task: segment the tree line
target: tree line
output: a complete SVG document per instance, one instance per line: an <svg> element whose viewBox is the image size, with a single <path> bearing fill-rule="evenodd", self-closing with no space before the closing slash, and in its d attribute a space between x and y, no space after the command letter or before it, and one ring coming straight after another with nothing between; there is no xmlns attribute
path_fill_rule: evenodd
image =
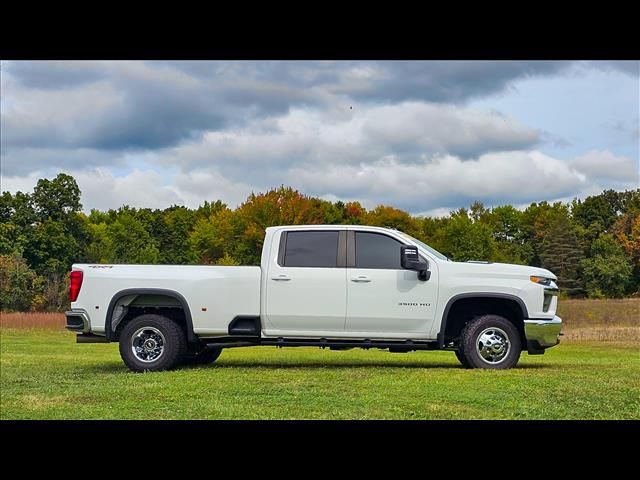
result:
<svg viewBox="0 0 640 480"><path fill-rule="evenodd" d="M289 187L282 186L263 193L249 195L245 202L233 210L219 200L204 203L194 210L180 205L161 209L123 207L106 211L92 210L88 216L82 212L81 193L74 177L61 173L52 180L40 179L32 193L2 193L0 200L0 305L3 310L62 310L68 307L67 295L68 275L72 263L109 263L259 265L265 227L283 224L363 224L396 228L422 240L455 261L482 260L532 265L550 269L558 276L563 295L573 297L608 298L637 294L640 288L640 189L621 192L612 190L568 203L532 203L522 211L508 204L488 209L479 201L439 218L415 216L391 206L380 205L370 211L357 202L329 201L305 195Z"/></svg>

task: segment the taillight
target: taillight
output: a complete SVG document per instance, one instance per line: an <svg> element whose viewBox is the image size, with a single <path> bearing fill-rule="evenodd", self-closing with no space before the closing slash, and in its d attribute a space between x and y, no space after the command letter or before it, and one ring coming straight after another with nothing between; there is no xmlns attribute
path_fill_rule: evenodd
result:
<svg viewBox="0 0 640 480"><path fill-rule="evenodd" d="M82 285L83 277L83 272L78 270L71 272L70 277L70 283L69 298L71 302L75 302L79 294Z"/></svg>

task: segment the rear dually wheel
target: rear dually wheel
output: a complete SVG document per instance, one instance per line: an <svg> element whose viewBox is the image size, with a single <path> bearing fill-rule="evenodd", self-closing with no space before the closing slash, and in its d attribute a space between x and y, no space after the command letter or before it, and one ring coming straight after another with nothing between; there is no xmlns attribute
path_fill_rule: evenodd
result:
<svg viewBox="0 0 640 480"><path fill-rule="evenodd" d="M186 351L187 345L185 333L181 327L173 321L163 316L154 314L145 314L132 319L124 328L120 334L119 345L120 354L127 367L136 372L149 371L158 371L170 369L177 365L182 359Z"/></svg>

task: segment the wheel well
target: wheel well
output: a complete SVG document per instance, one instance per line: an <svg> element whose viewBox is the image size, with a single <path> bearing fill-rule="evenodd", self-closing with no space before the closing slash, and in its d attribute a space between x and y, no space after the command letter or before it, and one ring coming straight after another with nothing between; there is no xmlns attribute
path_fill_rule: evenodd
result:
<svg viewBox="0 0 640 480"><path fill-rule="evenodd" d="M125 326L132 320L144 314L155 314L163 316L173 321L187 332L186 321L184 310L180 307L158 306L142 306L132 305L126 308L126 311L122 317L118 322L114 331L113 330L114 340L118 341L121 333Z"/></svg>
<svg viewBox="0 0 640 480"><path fill-rule="evenodd" d="M445 328L443 342L444 346L452 342L456 343L465 325L474 318L482 315L489 314L500 315L512 322L516 327L520 333L522 344L526 346L526 339L524 329L524 318L525 314L522 307L515 299L499 297L471 297L469 298L461 298L453 302L448 311L444 320Z"/></svg>
<svg viewBox="0 0 640 480"><path fill-rule="evenodd" d="M126 324L134 318L144 314L157 314L167 317L183 328L186 334L188 341L192 342L197 340L194 334L191 315L188 305L183 296L176 292L158 289L130 289L119 292L112 298L107 311L105 330L108 340L117 341L121 332Z"/></svg>

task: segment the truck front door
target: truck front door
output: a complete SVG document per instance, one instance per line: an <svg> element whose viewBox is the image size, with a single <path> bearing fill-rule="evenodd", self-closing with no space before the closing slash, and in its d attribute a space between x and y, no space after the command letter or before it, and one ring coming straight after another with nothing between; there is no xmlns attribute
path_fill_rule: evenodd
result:
<svg viewBox="0 0 640 480"><path fill-rule="evenodd" d="M347 261L347 306L346 333L355 332L362 332L370 337L413 338L428 338L434 320L437 295L437 269L431 266L431 276L428 281L419 281L417 272L401 268L400 252L401 242L385 234L362 231L349 231Z"/></svg>

